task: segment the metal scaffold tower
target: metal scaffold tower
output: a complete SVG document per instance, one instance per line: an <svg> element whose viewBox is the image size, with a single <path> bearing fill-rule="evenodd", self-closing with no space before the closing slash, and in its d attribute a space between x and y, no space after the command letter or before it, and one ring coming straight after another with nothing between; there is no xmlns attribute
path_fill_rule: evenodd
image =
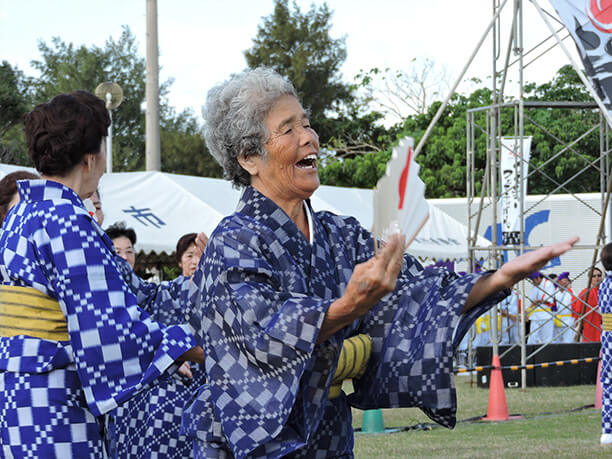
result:
<svg viewBox="0 0 612 459"><path fill-rule="evenodd" d="M530 65L555 46L573 46L568 34L553 14L543 9L536 1L509 0L492 0L492 21L487 30L492 42L491 104L467 110L467 195L470 265L475 266L478 254L488 253L484 266L488 269L498 269L505 262L537 247L529 245L528 221L531 217L549 208L551 200L560 194L584 207L584 212L596 216L599 226L592 229L592 240L581 240L571 253L563 256L563 266L571 268L571 279L574 285L591 285L592 267L597 264L599 251L610 237L608 206L612 181L610 175L610 142L608 114L601 110L601 101L585 102L573 102L560 100L542 101L530 101L525 98L525 77ZM522 281L516 289L521 301L520 320L512 324L508 314L499 306L492 311L491 316L493 353L497 354L507 324L519 327L518 342L510 340L507 352L520 347L521 367L525 366L528 360L540 352L553 341L541 343L528 353L528 296L532 285L527 281ZM516 184L514 191L517 195L519 224L513 238L503 238L500 229L503 187L500 160L503 151L510 148L516 156L514 175L522 182L546 184L546 193L528 196L526 186ZM581 126L579 134L569 140L547 129L540 120L542 111L556 117L575 110L581 111L590 122ZM527 13L542 19L542 27L550 29L550 36L529 49L524 46L526 33L524 18ZM532 138L545 138L557 146L549 152L549 157L536 167L530 165L527 149ZM599 198L596 202L582 194L571 191L573 182L584 178L585 174L598 180ZM577 172L567 179L558 181L549 170L560 160L579 165ZM554 243L574 234L571 227L566 228L558 227L545 244ZM490 225L492 245L488 247L477 246L476 241L483 227ZM599 157L593 160L585 156L584 149L587 142L599 142ZM562 326L580 328L586 314L577 321L567 320ZM473 346L470 341L468 365L472 368L474 360ZM568 58L582 76L582 72L565 47ZM509 81L513 81L513 96L507 96ZM526 371L522 369L521 386L526 387ZM584 264L585 254L590 259L589 264ZM556 319L551 312L551 321ZM581 338L578 330L576 339ZM557 22L556 29L551 24Z"/></svg>

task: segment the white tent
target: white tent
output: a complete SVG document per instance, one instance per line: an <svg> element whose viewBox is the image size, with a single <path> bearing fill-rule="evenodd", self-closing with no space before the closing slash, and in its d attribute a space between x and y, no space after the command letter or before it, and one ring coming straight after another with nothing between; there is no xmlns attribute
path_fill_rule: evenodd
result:
<svg viewBox="0 0 612 459"><path fill-rule="evenodd" d="M123 220L128 227L134 228L138 238L136 249L148 253L173 253L177 240L185 233L203 231L209 235L223 217L233 212L239 199L240 192L232 187L230 182L220 179L205 178L157 172L106 173L101 180L99 188L105 217L104 226ZM463 259L467 257L467 228L431 204L430 218L408 250L412 254L421 258L438 259ZM366 229L371 227L373 219L371 190L325 186L321 186L311 198L314 210L328 210L337 214L354 216ZM23 167L0 164L0 177ZM478 245L487 246L490 242L480 237Z"/></svg>

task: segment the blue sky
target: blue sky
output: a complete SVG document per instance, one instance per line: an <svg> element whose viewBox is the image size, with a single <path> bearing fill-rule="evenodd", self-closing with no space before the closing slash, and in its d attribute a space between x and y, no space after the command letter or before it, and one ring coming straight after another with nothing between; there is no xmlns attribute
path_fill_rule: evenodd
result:
<svg viewBox="0 0 612 459"><path fill-rule="evenodd" d="M405 70L414 57L427 57L446 67L452 83L467 60L491 18L491 0L380 0L376 2L361 0L329 0L328 5L334 10L332 36L346 38L348 57L342 70L345 80L350 81L360 69L378 66ZM170 103L178 109L191 108L198 116L208 88L247 66L242 52L250 47L262 17L272 13L274 0L158 0L158 15L161 79L175 78L170 93ZM37 46L39 39L49 43L54 35L66 42L102 46L108 37L119 38L122 24L128 25L137 38L143 57L145 53L146 1L140 0L0 0L0 58L34 76L28 62L40 58ZM530 81L545 81L551 78L555 70L568 61L558 50L529 67L525 78ZM532 6L526 1L526 45L538 43L549 34ZM466 76L486 80L491 71L491 47L489 39ZM303 11L309 8L311 1L297 0ZM502 37L507 35L509 26L507 18ZM541 6L551 9L546 0L540 0Z"/></svg>

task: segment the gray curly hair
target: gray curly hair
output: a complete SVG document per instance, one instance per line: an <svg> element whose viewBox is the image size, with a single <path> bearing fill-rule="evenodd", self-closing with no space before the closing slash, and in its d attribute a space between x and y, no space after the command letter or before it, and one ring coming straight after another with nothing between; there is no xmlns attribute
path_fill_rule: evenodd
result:
<svg viewBox="0 0 612 459"><path fill-rule="evenodd" d="M204 132L207 147L215 159L224 168L224 177L238 187L248 186L251 182L250 174L239 165L238 158L242 155L246 157L257 155L265 157L267 153L264 147L270 136L265 124L266 117L277 100L284 95L298 96L292 84L272 69L260 67L233 76L228 80L214 87L208 92L206 104L203 108L202 112L205 123Z"/></svg>

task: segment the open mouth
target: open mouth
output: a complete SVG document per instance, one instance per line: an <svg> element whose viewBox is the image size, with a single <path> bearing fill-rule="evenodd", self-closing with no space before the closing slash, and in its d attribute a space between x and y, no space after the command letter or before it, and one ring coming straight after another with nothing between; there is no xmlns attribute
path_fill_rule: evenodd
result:
<svg viewBox="0 0 612 459"><path fill-rule="evenodd" d="M317 155L313 153L307 156L295 164L298 168L307 169L316 169L317 167Z"/></svg>

